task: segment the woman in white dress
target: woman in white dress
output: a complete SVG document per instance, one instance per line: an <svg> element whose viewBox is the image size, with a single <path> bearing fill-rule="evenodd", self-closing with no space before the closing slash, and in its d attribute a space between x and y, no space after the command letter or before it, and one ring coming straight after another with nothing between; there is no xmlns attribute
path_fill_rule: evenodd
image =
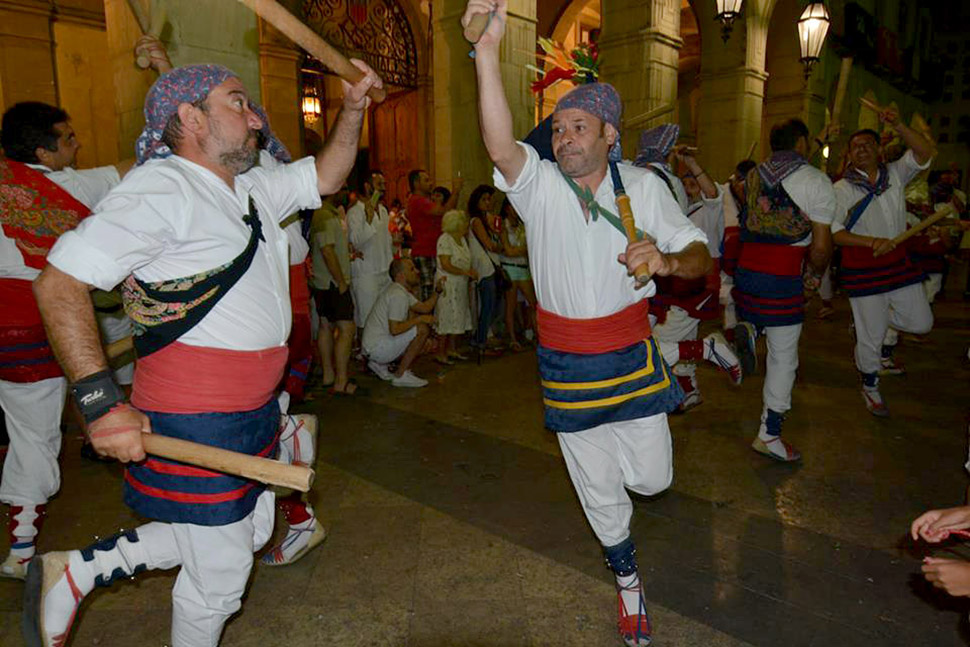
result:
<svg viewBox="0 0 970 647"><path fill-rule="evenodd" d="M442 364L453 364L455 359L461 360L468 359L457 351L458 342L461 335L472 329L472 319L468 295L468 279L476 280L478 276L472 265L471 253L466 238L469 226L467 216L459 210L453 210L444 214L442 221L442 233L437 242L437 278L446 277L444 291L438 300L435 309L437 333L442 337L437 356L436 361Z"/></svg>

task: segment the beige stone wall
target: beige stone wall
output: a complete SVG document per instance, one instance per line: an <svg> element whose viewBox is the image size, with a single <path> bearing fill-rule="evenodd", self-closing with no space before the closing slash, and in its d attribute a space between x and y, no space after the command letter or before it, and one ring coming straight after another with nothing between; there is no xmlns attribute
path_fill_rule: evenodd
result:
<svg viewBox="0 0 970 647"><path fill-rule="evenodd" d="M601 58L601 80L613 84L622 97L624 105L623 151L626 158L635 158L640 132L658 124L677 121L678 106L677 99L679 53L682 42L679 35L681 10L680 0L612 0L603 4L603 24L600 42ZM634 123L638 117L657 107L673 104L673 111L644 123Z"/></svg>
<svg viewBox="0 0 970 647"><path fill-rule="evenodd" d="M478 116L478 91L473 62L468 56L471 46L463 39L460 18L467 4L463 0L434 0L433 11L435 17L433 82L434 112L434 175L436 183L450 184L460 171L465 183L465 198L478 183L491 183L491 165L481 139ZM533 128L534 99L529 86L534 75L524 65L534 62L536 14L534 0L510 0L509 17L500 51L503 81L513 118L514 135L521 139Z"/></svg>
<svg viewBox="0 0 970 647"><path fill-rule="evenodd" d="M240 3L227 1L203 2L196 0L165 0L168 7L168 22L161 36L167 47L171 61L176 66L199 63L215 63L225 65L238 74L255 100L260 99L259 42L256 16ZM143 111L144 97L156 77L155 72L138 69L134 61L133 48L141 32L125 0L104 0L108 42L108 52L114 73L115 101L118 124L118 139L119 157L124 158L134 155L134 142L144 126Z"/></svg>
<svg viewBox="0 0 970 647"><path fill-rule="evenodd" d="M50 24L50 3L37 0L18 0L5 2L0 7L0 107L4 110L14 103L31 100L56 104L58 100L54 75L54 60Z"/></svg>
<svg viewBox="0 0 970 647"><path fill-rule="evenodd" d="M68 112L81 145L77 160L79 169L112 164L119 161L117 124L114 98L115 94L114 82L107 45L107 34L103 29L70 22L54 22L53 33L56 44L56 74L61 107Z"/></svg>

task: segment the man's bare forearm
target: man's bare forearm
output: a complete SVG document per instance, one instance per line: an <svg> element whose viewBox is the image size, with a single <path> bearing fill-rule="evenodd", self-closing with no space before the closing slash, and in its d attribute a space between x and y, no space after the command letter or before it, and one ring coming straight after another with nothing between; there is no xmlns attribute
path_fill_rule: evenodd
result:
<svg viewBox="0 0 970 647"><path fill-rule="evenodd" d="M809 264L816 274L820 275L824 273L831 259L833 247L833 240L831 230L828 225L812 222L812 241L809 247L808 260Z"/></svg>
<svg viewBox="0 0 970 647"><path fill-rule="evenodd" d="M51 346L69 381L73 382L107 369L108 365L102 347L88 285L61 271L49 264L33 284L34 292Z"/></svg>
<svg viewBox="0 0 970 647"><path fill-rule="evenodd" d="M316 158L316 164L318 179L318 188L321 195L332 195L340 189L356 160L360 133L366 111L343 107L338 114L334 127L323 148Z"/></svg>
<svg viewBox="0 0 970 647"><path fill-rule="evenodd" d="M479 87L479 114L483 138L489 157L510 184L516 180L526 161L526 153L517 145L513 131L513 119L502 82L497 45L493 48L481 48L476 51L476 70Z"/></svg>
<svg viewBox="0 0 970 647"><path fill-rule="evenodd" d="M713 266L707 246L701 242L694 242L679 252L667 254L668 260L673 264L674 268L671 274L684 279L692 279L704 276L710 272Z"/></svg>

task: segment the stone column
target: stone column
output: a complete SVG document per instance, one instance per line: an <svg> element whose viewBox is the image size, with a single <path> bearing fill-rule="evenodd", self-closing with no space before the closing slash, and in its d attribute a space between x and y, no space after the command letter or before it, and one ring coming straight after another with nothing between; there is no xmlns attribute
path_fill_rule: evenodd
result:
<svg viewBox="0 0 970 647"><path fill-rule="evenodd" d="M295 160L304 154L303 147L300 65L302 58L302 52L277 30L263 20L259 20L259 89L262 100L262 105L266 112L274 133L289 150Z"/></svg>
<svg viewBox="0 0 970 647"><path fill-rule="evenodd" d="M434 54L434 173L436 182L448 185L460 170L465 181L465 196L479 183L491 183L491 164L481 139L478 115L478 91L473 60L468 55L471 47L463 37L460 19L466 7L465 0L433 0L434 20L433 42ZM536 17L534 0L510 0L507 26L500 50L503 82L513 117L514 135L521 140L534 127L534 98L529 88L533 73L526 68L526 64L533 63L536 43Z"/></svg>
<svg viewBox="0 0 970 647"><path fill-rule="evenodd" d="M227 66L241 78L252 98L258 102L260 95L259 60L259 41L256 15L238 2L199 3L195 0L167 0L168 22L160 38L167 46L170 59L175 66L199 63L215 63ZM113 64L119 131L119 151L122 159L133 155L134 141L143 128L143 109L145 94L157 77L153 71L140 70L134 63L133 47L141 32L125 0L104 0L109 52Z"/></svg>
<svg viewBox="0 0 970 647"><path fill-rule="evenodd" d="M0 109L4 110L15 103L28 100L41 101L56 105L58 100L55 78L55 69L51 20L51 2L39 0L6 0L0 4Z"/></svg>
<svg viewBox="0 0 970 647"><path fill-rule="evenodd" d="M624 127L622 137L624 156L629 159L635 157L640 131L662 123L677 122L677 98L679 51L683 43L680 37L680 17L681 5L678 0L611 0L603 2L602 35L600 39L601 79L614 85L622 98L624 105L624 123L630 122L646 112L672 103L672 111L633 127Z"/></svg>
<svg viewBox="0 0 970 647"><path fill-rule="evenodd" d="M721 37L720 26L714 19L713 3L699 3L695 6L702 36L701 84L703 95L699 103L698 120L698 142L700 162L717 181L725 180L733 171L736 163L750 154L757 160L762 159L761 151L767 150L767 143L762 135L762 119L765 83L767 74L764 68L767 21L758 2L748 1L726 44ZM751 147L755 144L754 154Z"/></svg>

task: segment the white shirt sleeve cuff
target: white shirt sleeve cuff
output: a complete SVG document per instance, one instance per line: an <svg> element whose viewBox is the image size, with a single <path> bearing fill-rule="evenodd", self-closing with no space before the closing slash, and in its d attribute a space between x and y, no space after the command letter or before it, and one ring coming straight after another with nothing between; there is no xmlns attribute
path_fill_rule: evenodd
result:
<svg viewBox="0 0 970 647"><path fill-rule="evenodd" d="M69 231L61 236L47 257L48 262L61 271L84 283L106 291L110 290L127 277L128 272L95 246L91 245L74 231Z"/></svg>

